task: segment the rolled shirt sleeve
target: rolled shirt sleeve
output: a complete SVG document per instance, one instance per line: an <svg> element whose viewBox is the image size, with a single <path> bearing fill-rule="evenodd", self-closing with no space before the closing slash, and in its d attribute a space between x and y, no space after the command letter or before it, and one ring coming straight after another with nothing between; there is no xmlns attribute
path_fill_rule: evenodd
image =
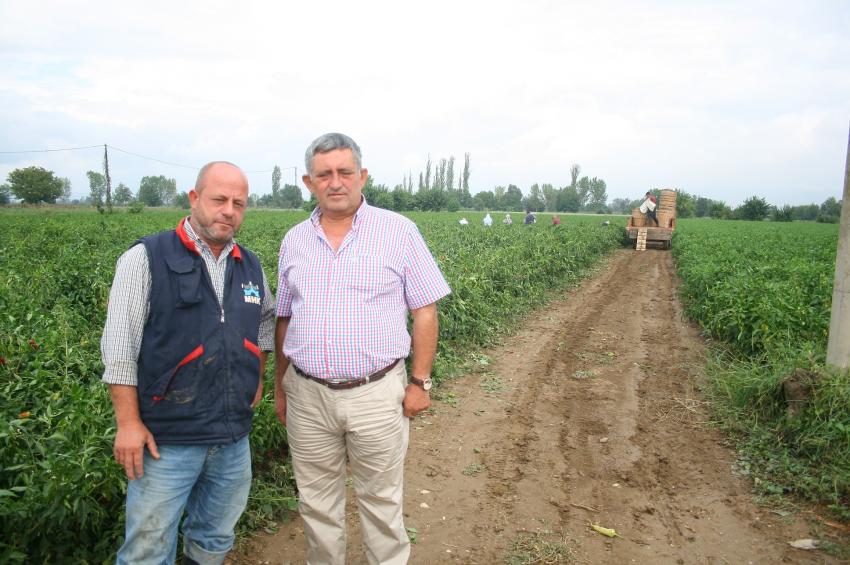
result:
<svg viewBox="0 0 850 565"><path fill-rule="evenodd" d="M151 279L147 253L143 245L135 245L119 257L108 301L106 322L101 341L101 352L105 369L102 381L108 384L137 386L137 363L145 324L148 316Z"/></svg>
<svg viewBox="0 0 850 565"><path fill-rule="evenodd" d="M407 307L412 310L423 307L436 302L450 293L450 288L423 238L414 224L408 231L405 243L405 263L404 294Z"/></svg>

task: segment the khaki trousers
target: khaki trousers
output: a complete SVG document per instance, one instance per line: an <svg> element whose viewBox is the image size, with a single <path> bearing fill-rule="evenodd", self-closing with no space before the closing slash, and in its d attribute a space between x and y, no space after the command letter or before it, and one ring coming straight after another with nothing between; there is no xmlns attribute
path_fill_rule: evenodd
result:
<svg viewBox="0 0 850 565"><path fill-rule="evenodd" d="M350 464L368 562L372 564L404 564L409 558L410 544L403 522L403 483L404 461L409 439L409 421L401 412L407 378L404 363L399 363L385 377L377 382L346 390L332 390L321 384L298 375L290 364L283 381L287 402L287 434L299 496L299 509L304 525L308 547L307 560L310 565L341 565L345 563L346 545L345 516L346 488L346 458Z"/></svg>

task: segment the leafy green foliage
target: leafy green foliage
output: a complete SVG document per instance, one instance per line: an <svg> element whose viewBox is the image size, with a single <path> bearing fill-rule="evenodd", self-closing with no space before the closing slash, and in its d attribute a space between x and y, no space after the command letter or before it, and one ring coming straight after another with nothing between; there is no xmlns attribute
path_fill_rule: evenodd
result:
<svg viewBox="0 0 850 565"><path fill-rule="evenodd" d="M53 172L37 166L32 166L13 170L8 174L7 179L9 189L13 195L28 204L37 204L41 202L54 203L63 193L63 183L59 178L55 177Z"/></svg>
<svg viewBox="0 0 850 565"><path fill-rule="evenodd" d="M140 214L99 215L92 212L2 210L0 216L0 388L0 561L89 563L110 561L123 536L124 474L111 456L115 427L107 387L99 381L102 374L99 345L116 258L139 237L175 227L181 212L156 210ZM412 214L454 291L440 305L441 339L435 368L437 380L453 374L470 356L470 352L508 330L519 315L545 300L548 289L574 283L603 255L621 244L623 227L599 227L597 219L566 218L559 228L546 225L482 228L480 214L467 214L474 225L458 227L458 214ZM297 504L287 455L286 432L278 423L273 410L272 362L267 369L264 400L257 408L251 438L255 479L241 527L274 529L273 522ZM307 217L307 212L249 211L238 239L259 256L274 291L276 284L277 256L281 237L291 226Z"/></svg>
<svg viewBox="0 0 850 565"><path fill-rule="evenodd" d="M707 333L731 345L710 366L712 395L726 427L740 435L748 469L764 493L791 492L814 501L830 504L842 519L850 518L850 375L824 368L838 232L837 226L811 223L786 224L687 220L679 222L673 247L687 313L701 324ZM787 417L781 382L798 367L817 375L804 409L794 417Z"/></svg>

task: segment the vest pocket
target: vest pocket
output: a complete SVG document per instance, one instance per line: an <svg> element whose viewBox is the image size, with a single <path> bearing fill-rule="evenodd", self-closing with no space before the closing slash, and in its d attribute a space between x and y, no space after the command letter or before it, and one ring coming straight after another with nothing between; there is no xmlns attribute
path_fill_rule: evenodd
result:
<svg viewBox="0 0 850 565"><path fill-rule="evenodd" d="M174 274L173 278L176 282L176 289L175 306L178 308L184 308L198 304L201 300L201 270L193 259L186 257L180 257L176 258L169 258L166 260L169 270Z"/></svg>
<svg viewBox="0 0 850 565"><path fill-rule="evenodd" d="M202 356L204 352L204 345L200 345L183 358L175 367L164 374L156 381L149 391L150 396L154 405L164 399L180 403L188 402L181 398L170 398L168 393L175 378L179 370L184 366ZM182 397L185 395L181 394L176 396Z"/></svg>

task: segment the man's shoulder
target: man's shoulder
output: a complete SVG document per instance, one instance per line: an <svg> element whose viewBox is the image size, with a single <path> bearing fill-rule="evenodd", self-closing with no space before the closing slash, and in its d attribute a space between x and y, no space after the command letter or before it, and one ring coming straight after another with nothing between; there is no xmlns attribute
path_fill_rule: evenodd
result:
<svg viewBox="0 0 850 565"><path fill-rule="evenodd" d="M373 219L382 224L387 225L387 224L405 230L414 229L418 229L415 222L403 215L387 209L370 206L369 211Z"/></svg>

